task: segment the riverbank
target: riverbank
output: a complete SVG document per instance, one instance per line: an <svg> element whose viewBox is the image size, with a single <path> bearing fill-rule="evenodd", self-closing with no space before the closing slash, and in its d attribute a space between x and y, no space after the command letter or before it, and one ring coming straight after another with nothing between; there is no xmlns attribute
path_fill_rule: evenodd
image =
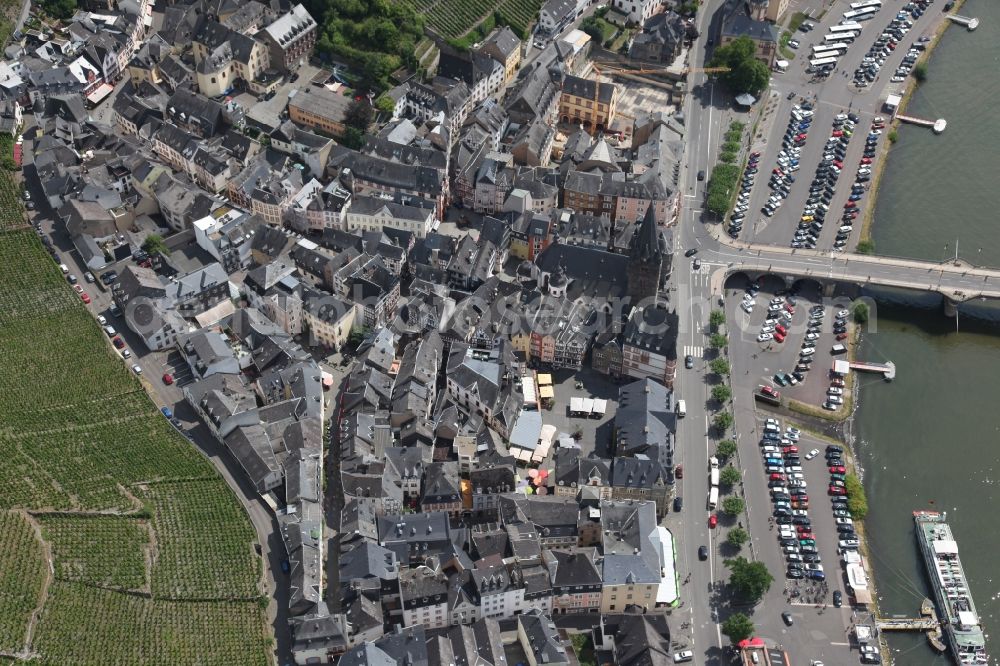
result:
<svg viewBox="0 0 1000 666"><path fill-rule="evenodd" d="M862 228L855 249L863 243L874 244L871 232L878 197L883 174L889 159L894 143L887 138L897 131L902 122L894 119L891 123L887 124L885 133L886 141L883 150L883 156L878 161L869 191L869 205L866 209L862 224ZM957 13L965 3L965 0L956 0L952 12L942 12L939 22L933 27L931 37L922 56L918 59L916 65L928 63L934 51L949 27L953 22L947 17L949 13ZM895 115L904 114L907 107L915 91L922 84L912 76L903 94ZM877 254L877 247L873 247L872 254Z"/></svg>

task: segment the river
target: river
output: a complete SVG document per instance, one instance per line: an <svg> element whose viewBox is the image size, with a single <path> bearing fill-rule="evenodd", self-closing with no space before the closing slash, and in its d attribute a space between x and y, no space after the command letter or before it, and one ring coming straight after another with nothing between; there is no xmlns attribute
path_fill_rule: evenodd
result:
<svg viewBox="0 0 1000 666"><path fill-rule="evenodd" d="M881 607L886 614L916 615L922 597L932 595L915 542L911 511L922 507L947 511L988 640L992 663L1000 663L1000 643L991 639L1000 635L1000 570L995 566L1000 548L1000 446L1000 305L982 304L962 308L958 323L943 316L939 297L885 291L869 293L877 299L876 330L864 335L860 358L895 361L899 373L894 384L864 378L854 429L871 510L866 522ZM1000 1L968 0L960 13L981 18L980 29L971 33L957 26L949 27L929 61L928 81L916 91L905 113L949 122L941 137L923 128L902 126L882 179L872 232L878 253L939 261L957 253L971 263L1000 266L1000 237L995 196L1000 188ZM926 666L952 663L949 657L934 654L922 635L896 636L888 640L898 666ZM943 1L937 1L930 11L940 11Z"/></svg>

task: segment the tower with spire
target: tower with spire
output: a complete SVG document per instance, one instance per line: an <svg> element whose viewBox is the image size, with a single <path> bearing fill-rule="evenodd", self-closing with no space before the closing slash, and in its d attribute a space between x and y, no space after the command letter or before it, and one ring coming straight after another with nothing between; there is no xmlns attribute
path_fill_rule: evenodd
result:
<svg viewBox="0 0 1000 666"><path fill-rule="evenodd" d="M628 292L631 304L635 305L645 299L655 298L662 283L667 277L669 270L669 249L656 221L654 204L651 202L640 225L631 239L629 249L629 261L627 270Z"/></svg>

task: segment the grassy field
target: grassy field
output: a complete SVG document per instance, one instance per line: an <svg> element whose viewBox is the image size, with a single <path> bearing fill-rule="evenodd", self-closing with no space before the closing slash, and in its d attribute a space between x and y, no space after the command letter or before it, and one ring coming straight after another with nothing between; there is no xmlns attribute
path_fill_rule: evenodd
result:
<svg viewBox="0 0 1000 666"><path fill-rule="evenodd" d="M0 528L4 545L0 552L0 652L28 656L37 664L268 665L271 640L259 600L261 564L253 549L254 532L241 507L209 462L168 424L109 345L99 327L70 288L30 227L24 227L19 188L8 171L0 171L0 403L3 415L0 419ZM46 553L51 553L52 581L47 585Z"/></svg>

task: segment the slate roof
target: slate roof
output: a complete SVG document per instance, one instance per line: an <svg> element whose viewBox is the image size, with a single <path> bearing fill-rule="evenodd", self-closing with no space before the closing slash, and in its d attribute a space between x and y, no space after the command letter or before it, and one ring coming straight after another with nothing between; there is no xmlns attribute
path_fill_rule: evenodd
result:
<svg viewBox="0 0 1000 666"><path fill-rule="evenodd" d="M536 259L536 264L542 272L554 275L561 269L569 279L579 282L581 291L593 297L606 297L624 294L628 284L628 258L623 256L596 249L559 243L552 243Z"/></svg>
<svg viewBox="0 0 1000 666"><path fill-rule="evenodd" d="M677 360L676 345L678 331L678 316L675 311L668 311L663 305L656 305L634 310L625 329L623 337L623 344L662 356L669 360Z"/></svg>
<svg viewBox="0 0 1000 666"><path fill-rule="evenodd" d="M619 452L626 455L640 453L661 447L672 447L674 434L676 430L676 415L673 409L673 399L670 391L657 381L647 378L623 386L619 393L619 404L615 418ZM614 474L625 468L616 467L612 477L617 486L620 480Z"/></svg>
<svg viewBox="0 0 1000 666"><path fill-rule="evenodd" d="M563 81L562 95L572 95L590 101L594 100L597 82L591 79L587 79L570 75L566 75ZM615 84L600 82L598 101L605 104L610 103L615 93Z"/></svg>

